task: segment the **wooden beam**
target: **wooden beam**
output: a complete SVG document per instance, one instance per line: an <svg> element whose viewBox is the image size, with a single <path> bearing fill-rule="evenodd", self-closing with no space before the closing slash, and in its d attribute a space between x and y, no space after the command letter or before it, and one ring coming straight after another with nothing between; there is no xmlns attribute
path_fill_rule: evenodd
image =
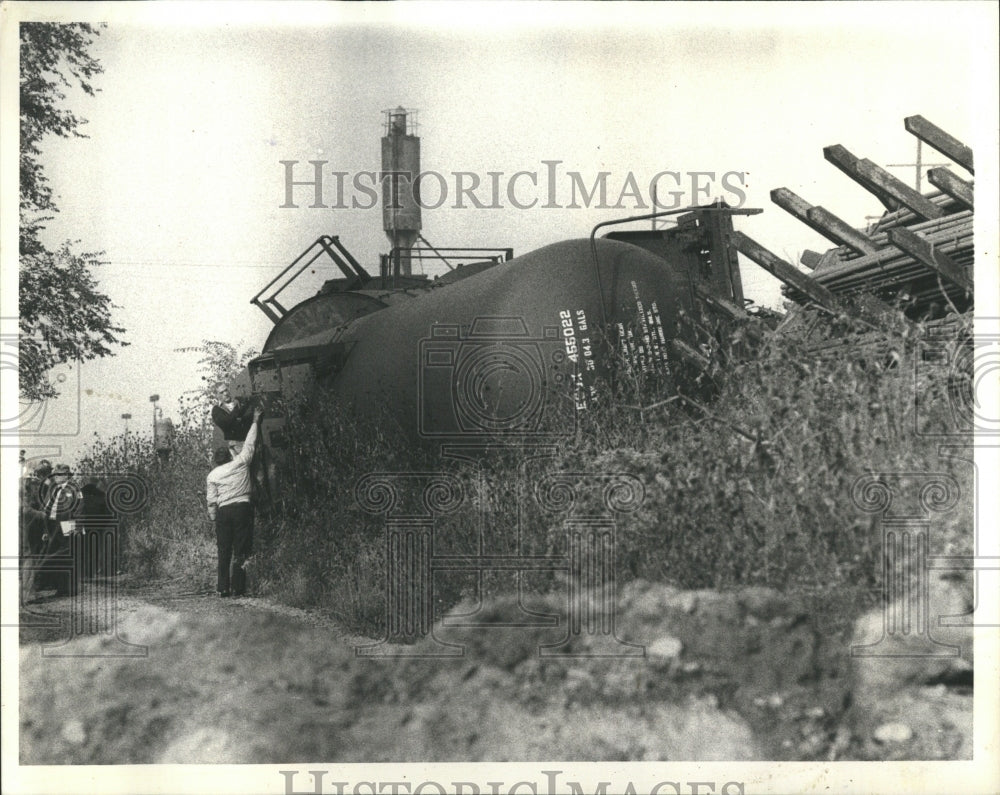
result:
<svg viewBox="0 0 1000 795"><path fill-rule="evenodd" d="M707 370L711 364L711 360L703 355L699 352L683 341L677 338L673 338L670 342L672 349L683 358L687 359L700 369Z"/></svg>
<svg viewBox="0 0 1000 795"><path fill-rule="evenodd" d="M695 292L698 297L707 303L718 309L732 320L746 319L748 316L746 311L740 306L727 299L714 295L709 291L698 285L695 285Z"/></svg>
<svg viewBox="0 0 1000 795"><path fill-rule="evenodd" d="M904 118L905 129L916 137L970 172L974 174L973 161L973 153L971 148L919 115Z"/></svg>
<svg viewBox="0 0 1000 795"><path fill-rule="evenodd" d="M847 246L861 255L873 254L878 251L878 247L868 235L854 228L821 206L816 206L807 211L807 223L818 232L824 228L830 231L826 236L839 244Z"/></svg>
<svg viewBox="0 0 1000 795"><path fill-rule="evenodd" d="M889 241L899 249L933 270L949 281L971 294L974 289L974 283L965 273L963 268L954 262L948 254L936 249L926 240L904 226L888 230Z"/></svg>
<svg viewBox="0 0 1000 795"><path fill-rule="evenodd" d="M836 167L871 193L890 211L894 211L900 208L900 203L888 193L860 173L857 164L861 161L841 145L837 144L823 149L825 159Z"/></svg>
<svg viewBox="0 0 1000 795"><path fill-rule="evenodd" d="M928 180L936 187L953 198L968 209L974 209L974 190L973 183L962 179L946 168L938 167L929 170L927 174Z"/></svg>
<svg viewBox="0 0 1000 795"><path fill-rule="evenodd" d="M838 297L815 279L803 273L741 232L734 232L731 240L739 251L757 263L767 271L817 304L831 311L844 311L845 307ZM899 312L873 295L867 297L866 304L854 304L850 310L863 320L876 325L899 318ZM836 258L834 249L824 255L824 260L828 257Z"/></svg>
<svg viewBox="0 0 1000 795"><path fill-rule="evenodd" d="M839 249L835 248L823 253L813 269L817 272L823 272L842 263L844 260L841 259Z"/></svg>
<svg viewBox="0 0 1000 795"><path fill-rule="evenodd" d="M868 159L858 161L857 166L863 176L878 186L901 204L919 216L927 220L931 220L943 217L945 213L940 207L917 191L911 188L903 182Z"/></svg>
<svg viewBox="0 0 1000 795"><path fill-rule="evenodd" d="M833 293L810 277L768 250L741 232L733 232L732 241L738 250L780 280L805 295L813 302L828 309L839 308L839 303Z"/></svg>
<svg viewBox="0 0 1000 795"><path fill-rule="evenodd" d="M823 255L817 252L808 249L803 251L800 257L800 263L811 270L814 270L822 259Z"/></svg>
<svg viewBox="0 0 1000 795"><path fill-rule="evenodd" d="M813 206L786 188L778 188L770 193L771 201L837 245L845 245L861 255L872 254L879 250L876 244L865 234L855 229L833 214L821 207Z"/></svg>
<svg viewBox="0 0 1000 795"><path fill-rule="evenodd" d="M824 148L825 158L854 180L867 189L887 207L893 211L902 205L927 221L944 216L944 212L933 202L869 160L860 160L840 144Z"/></svg>

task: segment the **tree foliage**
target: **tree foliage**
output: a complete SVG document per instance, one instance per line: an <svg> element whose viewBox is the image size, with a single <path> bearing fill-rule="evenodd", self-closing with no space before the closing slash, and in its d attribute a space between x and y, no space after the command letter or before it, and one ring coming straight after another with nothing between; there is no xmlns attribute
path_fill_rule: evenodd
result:
<svg viewBox="0 0 1000 795"><path fill-rule="evenodd" d="M72 361L82 361L112 354L109 345L119 342L115 335L122 330L110 324L111 303L107 296L101 293L91 271L92 267L101 264L94 253L73 253L70 243L66 242L56 251L22 255L20 261L19 373L22 394L29 399L39 400L54 396L56 392L47 378L47 372L54 366Z"/></svg>
<svg viewBox="0 0 1000 795"><path fill-rule="evenodd" d="M43 228L57 210L56 197L43 167L41 143L46 136L86 137L79 129L87 121L63 105L67 91L78 87L92 97L97 90L92 80L104 70L88 51L99 31L89 24L26 22L20 25L20 200L19 275L20 329L19 372L21 395L30 400L41 400L57 395L46 375L55 365L111 355L111 345L126 345L117 337L125 330L111 323L112 302L100 290L91 270L101 264L100 253L75 253L69 241L51 251L40 238Z"/></svg>
<svg viewBox="0 0 1000 795"><path fill-rule="evenodd" d="M179 353L197 353L201 355L198 363L201 374L200 378L202 383L199 387L188 390L182 395L180 409L182 425L210 425L209 415L212 407L218 403L220 390L228 387L234 379L244 371L249 361L257 355L255 348L243 347L220 341L203 340L202 345L174 349Z"/></svg>

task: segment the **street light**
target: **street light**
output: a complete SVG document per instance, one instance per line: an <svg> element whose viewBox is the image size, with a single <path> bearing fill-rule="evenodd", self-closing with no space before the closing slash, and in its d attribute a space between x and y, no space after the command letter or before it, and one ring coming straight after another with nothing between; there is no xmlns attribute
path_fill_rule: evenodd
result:
<svg viewBox="0 0 1000 795"><path fill-rule="evenodd" d="M128 434L128 422L133 416L129 413L124 413L120 416L125 422L125 433Z"/></svg>

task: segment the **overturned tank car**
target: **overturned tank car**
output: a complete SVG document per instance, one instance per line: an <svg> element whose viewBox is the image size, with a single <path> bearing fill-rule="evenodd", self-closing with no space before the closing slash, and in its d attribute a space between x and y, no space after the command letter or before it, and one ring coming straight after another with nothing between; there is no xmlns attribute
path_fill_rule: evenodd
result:
<svg viewBox="0 0 1000 795"><path fill-rule="evenodd" d="M318 256L329 255L345 276L325 283L318 294L285 311L275 294L253 300L276 322L259 356L249 363L247 376L233 387L261 398L269 409L262 429L265 446L279 455L283 445L283 413L291 398L308 392L317 382L326 385L325 395L359 416L391 422L401 436L434 444L502 437L521 439L551 438L573 432L577 412L585 410L614 372L661 384L695 376L704 358L695 324L686 321L712 311L728 318L744 302L734 253L725 242L737 210L715 205L683 212L671 233L617 232L607 237L561 241L516 258L506 251L459 266L435 280L384 269L379 276L368 275L336 237L321 237L269 288L278 293Z"/></svg>
<svg viewBox="0 0 1000 795"><path fill-rule="evenodd" d="M336 236L321 236L252 300L275 324L262 349L232 391L261 399L267 408L262 429L265 448L280 463L288 400L325 384L324 397L357 415L390 424L388 431L417 442L439 445L485 442L498 436L529 441L568 434L606 382L622 376L657 381L658 393L699 389L696 383L709 365L703 333L717 321L739 321L747 317L737 254L741 254L781 280L791 308L810 306L832 314L850 310L876 319L890 312L907 322L944 323L973 310L972 182L937 164L928 174L934 190L926 195L839 145L823 150L828 160L882 201L887 211L878 222L860 230L782 187L772 192L771 199L835 245L823 255L805 252L800 266L788 262L733 226L733 215L761 212L718 204L624 219L620 222L676 216L671 227L600 233L603 223L586 238L558 242L516 258L510 249L435 249L421 237L419 210L404 191L401 210L385 208L385 229L394 248L382 260L379 275L368 274ZM382 157L385 170L417 172L420 145L413 146L402 108L389 113ZM967 147L917 115L904 122L920 143L932 147L972 174L972 153ZM323 256L339 267L342 277L326 281L317 294L286 310L281 292ZM413 273L414 262L440 261L450 270L435 279ZM781 325L791 333L810 334L791 310ZM867 293L869 302L851 306L852 295Z"/></svg>

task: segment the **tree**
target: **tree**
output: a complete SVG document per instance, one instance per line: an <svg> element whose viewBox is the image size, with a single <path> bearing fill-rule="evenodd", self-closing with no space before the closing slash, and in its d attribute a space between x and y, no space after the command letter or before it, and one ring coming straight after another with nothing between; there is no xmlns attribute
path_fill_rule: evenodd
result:
<svg viewBox="0 0 1000 795"><path fill-rule="evenodd" d="M22 398L39 401L58 394L46 376L55 365L111 355L111 345L128 345L117 337L125 330L111 323L112 302L100 290L91 270L101 264L100 253L75 253L68 241L52 251L40 239L46 223L58 211L54 193L42 166L40 143L50 133L62 137L86 137L79 129L87 121L61 105L66 98L65 90L77 86L92 97L97 90L91 81L104 70L88 51L99 31L89 24L25 22L20 24L20 187L19 287L20 317L19 381Z"/></svg>

